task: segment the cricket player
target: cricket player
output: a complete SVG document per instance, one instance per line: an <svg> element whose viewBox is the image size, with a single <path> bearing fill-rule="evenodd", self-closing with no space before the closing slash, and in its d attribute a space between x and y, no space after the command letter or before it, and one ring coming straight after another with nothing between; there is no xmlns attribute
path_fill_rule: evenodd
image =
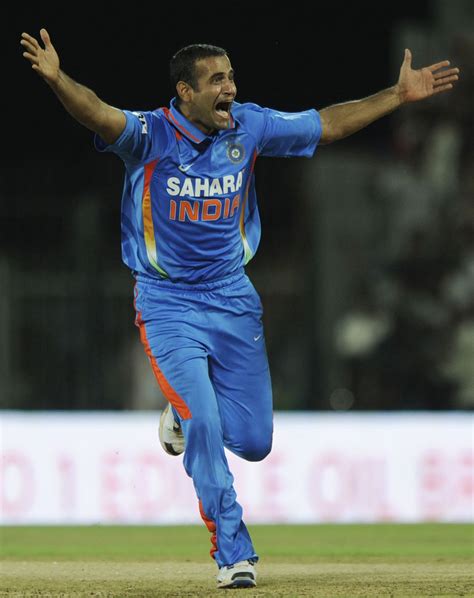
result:
<svg viewBox="0 0 474 598"><path fill-rule="evenodd" d="M96 149L114 152L123 160L125 168L121 223L123 260L134 274L136 319L142 341L157 380L169 403L160 418L159 437L165 452L174 455L184 453L184 467L194 484L202 517L213 536L211 554L218 565L217 584L220 588L255 587L257 555L244 522L223 447L250 461L260 461L270 452L272 443L272 391L263 330L261 299L243 270L259 246L260 224L254 181L254 167L257 156L312 157L319 144L327 144L346 137L397 108L451 89L460 72L445 61L414 71L410 51L406 49L397 84L368 98L322 109L287 113L237 101L233 67L224 48L201 44L184 47L170 61L170 74L176 93L169 106L150 111L120 110L100 100L94 92L73 80L60 69L60 62L46 29L40 29L41 44L27 33L22 33L23 54L75 119L94 132Z"/></svg>

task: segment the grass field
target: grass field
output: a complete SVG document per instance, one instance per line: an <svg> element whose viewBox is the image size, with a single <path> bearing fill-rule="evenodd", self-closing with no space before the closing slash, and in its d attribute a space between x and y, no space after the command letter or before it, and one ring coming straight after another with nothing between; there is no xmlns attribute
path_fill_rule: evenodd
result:
<svg viewBox="0 0 474 598"><path fill-rule="evenodd" d="M406 525L378 524L374 525L252 526L250 530L260 556L258 588L250 590L238 590L248 597L259 596L295 597L304 596L333 597L378 596L474 596L474 527L467 525L439 524ZM94 527L5 527L1 529L1 571L0 596L127 597L198 597L219 596L236 590L215 590L216 567L208 555L210 544L207 529L199 526L173 527Z"/></svg>

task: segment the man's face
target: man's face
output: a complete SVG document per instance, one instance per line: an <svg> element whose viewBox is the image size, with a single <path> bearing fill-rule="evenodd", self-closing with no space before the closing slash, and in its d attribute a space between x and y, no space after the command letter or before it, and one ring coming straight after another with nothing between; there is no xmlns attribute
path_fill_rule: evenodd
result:
<svg viewBox="0 0 474 598"><path fill-rule="evenodd" d="M227 56L210 57L196 61L195 70L197 77L197 85L193 88L189 87L183 97L181 107L184 115L207 135L215 130L224 129L230 127L230 110L232 102L236 95L236 88L234 80L234 72Z"/></svg>

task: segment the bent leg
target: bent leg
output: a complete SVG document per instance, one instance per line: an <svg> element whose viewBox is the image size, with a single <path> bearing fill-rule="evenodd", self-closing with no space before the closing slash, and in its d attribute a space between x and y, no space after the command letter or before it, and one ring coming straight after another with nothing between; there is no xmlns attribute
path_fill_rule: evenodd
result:
<svg viewBox="0 0 474 598"><path fill-rule="evenodd" d="M261 304L257 293L248 279L234 292L239 295L234 300L239 302L241 310L238 318L221 318L221 327L213 339L212 351L209 358L211 379L216 393L222 423L225 447L237 455L249 461L260 461L269 454L272 444L273 422L273 407L271 381L263 329Z"/></svg>
<svg viewBox="0 0 474 598"><path fill-rule="evenodd" d="M217 394L222 423L225 447L242 458L249 461L259 461L263 459L270 453L272 445L273 424L272 397L270 375L268 370L257 368L255 364L244 366L240 357L234 364L234 368L230 370L213 361L211 370L213 383Z"/></svg>

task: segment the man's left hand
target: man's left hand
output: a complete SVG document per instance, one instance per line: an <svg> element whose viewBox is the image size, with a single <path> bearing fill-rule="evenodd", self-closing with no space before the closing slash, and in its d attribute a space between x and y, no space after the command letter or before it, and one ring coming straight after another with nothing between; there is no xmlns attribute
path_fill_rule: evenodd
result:
<svg viewBox="0 0 474 598"><path fill-rule="evenodd" d="M416 70L411 67L412 55L410 50L406 49L403 63L400 70L400 74L397 86L398 93L402 104L418 101L439 93L451 90L454 84L458 79L459 68L448 68L451 63L447 60Z"/></svg>

